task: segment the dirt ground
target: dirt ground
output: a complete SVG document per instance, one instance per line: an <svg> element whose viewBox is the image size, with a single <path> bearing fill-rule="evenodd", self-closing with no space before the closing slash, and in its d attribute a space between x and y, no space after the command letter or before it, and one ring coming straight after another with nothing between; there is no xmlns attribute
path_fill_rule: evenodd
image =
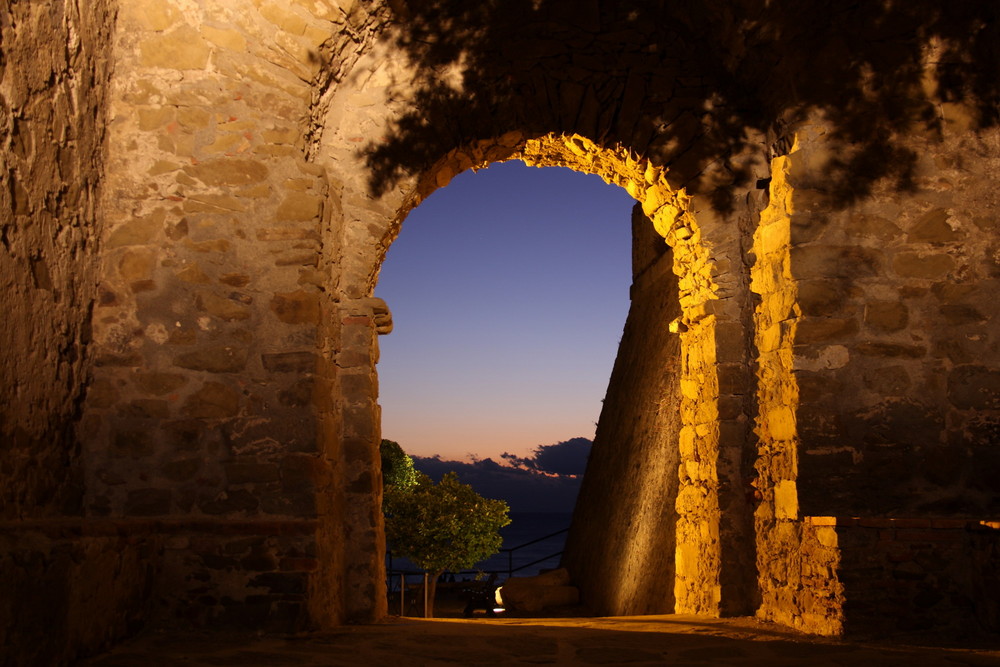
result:
<svg viewBox="0 0 1000 667"><path fill-rule="evenodd" d="M445 594L438 602L435 620L394 616L377 625L343 627L331 632L289 636L243 635L204 632L184 633L149 630L108 653L82 663L90 667L153 667L181 665L193 667L241 666L246 667L293 665L307 667L350 665L405 667L431 665L493 666L498 665L667 665L681 667L736 665L776 667L793 665L871 667L1000 666L1000 645L987 648L948 648L902 644L849 642L806 636L752 619L710 619L676 615L603 618L586 617L577 609L555 609L557 616L528 618L505 612L488 619L479 612L471 619L461 618L464 603L459 596Z"/></svg>

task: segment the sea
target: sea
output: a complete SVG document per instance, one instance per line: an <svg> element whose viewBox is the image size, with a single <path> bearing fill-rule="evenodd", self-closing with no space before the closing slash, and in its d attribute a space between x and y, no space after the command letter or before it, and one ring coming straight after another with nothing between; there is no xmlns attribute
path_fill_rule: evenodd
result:
<svg viewBox="0 0 1000 667"><path fill-rule="evenodd" d="M455 581L469 580L496 572L500 582L511 576L533 576L558 567L572 517L572 513L510 513L511 523L500 530L503 541L501 552L464 571L445 575L446 581L453 577ZM397 580L401 572L407 573L407 581L415 581L422 570L404 558L387 556L386 565L391 581Z"/></svg>

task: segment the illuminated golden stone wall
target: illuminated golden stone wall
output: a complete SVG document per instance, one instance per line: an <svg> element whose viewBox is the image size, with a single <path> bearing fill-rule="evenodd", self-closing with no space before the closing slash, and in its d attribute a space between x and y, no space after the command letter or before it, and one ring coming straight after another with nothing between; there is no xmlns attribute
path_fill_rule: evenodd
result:
<svg viewBox="0 0 1000 667"><path fill-rule="evenodd" d="M754 515L758 544L757 561L762 601L758 615L765 619L823 634L838 634L841 620L840 600L835 599L831 608L817 614L812 605L803 604L802 597L812 594L807 563L811 533L803 534L797 492L799 440L796 418L800 403L798 386L794 372L794 350L796 327L801 317L791 259L793 215L795 211L795 193L788 181L789 164L799 157L794 146L790 155L773 160L768 206L761 214L753 245L756 261L752 269L751 289L760 296L755 315L755 343L757 350L757 394L758 414L756 428L759 443L755 487L760 498ZM830 528L819 528L825 540Z"/></svg>

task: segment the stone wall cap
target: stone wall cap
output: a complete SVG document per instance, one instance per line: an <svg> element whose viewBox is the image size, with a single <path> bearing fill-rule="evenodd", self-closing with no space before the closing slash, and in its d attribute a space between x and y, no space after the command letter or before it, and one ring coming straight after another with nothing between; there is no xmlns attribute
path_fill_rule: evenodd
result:
<svg viewBox="0 0 1000 667"><path fill-rule="evenodd" d="M984 529L1000 530L1000 520L991 519L908 517L889 518L883 517L870 517L804 516L803 523L814 526L830 526L855 527L881 529L905 529L909 528L950 530L961 529Z"/></svg>

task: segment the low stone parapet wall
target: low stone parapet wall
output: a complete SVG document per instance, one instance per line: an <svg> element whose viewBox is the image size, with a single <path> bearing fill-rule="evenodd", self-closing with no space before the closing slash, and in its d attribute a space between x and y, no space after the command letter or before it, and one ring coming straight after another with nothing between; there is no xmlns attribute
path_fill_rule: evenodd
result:
<svg viewBox="0 0 1000 667"><path fill-rule="evenodd" d="M94 520L66 519L0 523L0 658L0 665L63 665L103 650L149 623L171 627L223 627L294 632L307 626L310 580L318 569L315 546L316 520L202 520L165 518L142 520Z"/></svg>
<svg viewBox="0 0 1000 667"><path fill-rule="evenodd" d="M852 637L872 637L914 633L959 639L1000 633L1000 522L952 519L805 517L803 521L802 576L802 629L829 634L838 624L842 633Z"/></svg>
<svg viewBox="0 0 1000 667"><path fill-rule="evenodd" d="M117 530L112 525L89 526L84 522L54 521L0 525L0 580L3 593L0 597L0 665L62 665L106 649L118 640L133 633L145 623L151 607L149 596L158 575L162 540L158 536Z"/></svg>

